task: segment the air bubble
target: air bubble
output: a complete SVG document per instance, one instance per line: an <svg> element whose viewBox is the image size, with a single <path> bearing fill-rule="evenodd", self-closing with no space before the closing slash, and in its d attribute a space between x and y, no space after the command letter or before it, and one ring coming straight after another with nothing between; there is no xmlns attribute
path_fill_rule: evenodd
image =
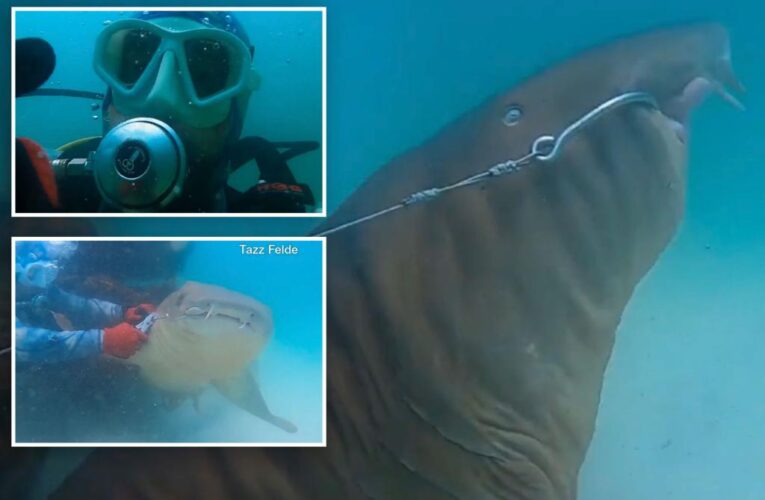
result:
<svg viewBox="0 0 765 500"><path fill-rule="evenodd" d="M91 110L93 110L94 111L99 109L101 104L93 102L95 103L91 103Z"/></svg>
<svg viewBox="0 0 765 500"><path fill-rule="evenodd" d="M103 23L104 26L107 26L111 24L113 22L110 20L105 20Z"/></svg>
<svg viewBox="0 0 765 500"><path fill-rule="evenodd" d="M97 120L99 119L99 115L97 114L93 114L92 117L93 120Z"/></svg>

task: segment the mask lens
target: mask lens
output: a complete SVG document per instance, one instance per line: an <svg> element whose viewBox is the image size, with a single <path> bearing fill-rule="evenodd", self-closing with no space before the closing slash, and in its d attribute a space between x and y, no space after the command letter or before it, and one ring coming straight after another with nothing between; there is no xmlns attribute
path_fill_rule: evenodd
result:
<svg viewBox="0 0 765 500"><path fill-rule="evenodd" d="M232 52L228 45L216 40L206 39L197 39L184 42L188 68L197 97L203 99L226 89L230 85L232 62Z"/></svg>
<svg viewBox="0 0 765 500"><path fill-rule="evenodd" d="M140 29L125 30L121 62L119 70L119 80L128 86L134 85L146 69L160 44L162 38L146 30Z"/></svg>
<svg viewBox="0 0 765 500"><path fill-rule="evenodd" d="M149 30L129 28L116 31L109 36L105 47L103 65L115 79L129 88L135 84L146 69L161 43L161 38Z"/></svg>

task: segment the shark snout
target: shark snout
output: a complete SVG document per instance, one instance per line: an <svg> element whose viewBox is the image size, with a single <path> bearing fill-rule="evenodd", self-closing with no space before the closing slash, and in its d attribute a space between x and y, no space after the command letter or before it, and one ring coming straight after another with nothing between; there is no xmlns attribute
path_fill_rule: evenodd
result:
<svg viewBox="0 0 765 500"><path fill-rule="evenodd" d="M709 95L717 95L730 105L740 110L746 110L741 101L731 92L743 92L744 88L733 75L732 69L729 61L726 63L722 61L715 68L726 68L694 77L683 87L681 92L670 100L665 110L670 117L684 124L692 110L699 106Z"/></svg>
<svg viewBox="0 0 765 500"><path fill-rule="evenodd" d="M691 113L710 97L717 96L736 109L745 110L744 106L735 94L743 93L745 89L736 76L732 65L729 39L726 30L717 24L695 28L675 39L675 45L669 44L668 58L655 68L662 75L649 79L660 84L655 88L662 113L668 118L683 142L687 136Z"/></svg>

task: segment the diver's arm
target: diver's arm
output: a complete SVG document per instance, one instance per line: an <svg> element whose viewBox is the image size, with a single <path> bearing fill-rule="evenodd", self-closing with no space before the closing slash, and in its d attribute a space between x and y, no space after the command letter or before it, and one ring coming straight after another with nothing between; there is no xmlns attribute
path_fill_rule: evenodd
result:
<svg viewBox="0 0 765 500"><path fill-rule="evenodd" d="M131 357L148 338L146 334L129 323L121 323L111 328L68 331L59 331L25 326L17 317L16 322L16 359L21 363L35 364L74 361L102 354L124 359Z"/></svg>
<svg viewBox="0 0 765 500"><path fill-rule="evenodd" d="M62 314L69 318L74 324L100 328L113 325L121 321L124 313L123 307L106 301L95 299L88 299L63 291L56 287L51 287L46 294L49 309Z"/></svg>
<svg viewBox="0 0 765 500"><path fill-rule="evenodd" d="M76 360L100 354L102 350L102 341L103 331L98 329L71 331L58 331L24 326L17 318L16 323L16 360L21 363L51 363Z"/></svg>

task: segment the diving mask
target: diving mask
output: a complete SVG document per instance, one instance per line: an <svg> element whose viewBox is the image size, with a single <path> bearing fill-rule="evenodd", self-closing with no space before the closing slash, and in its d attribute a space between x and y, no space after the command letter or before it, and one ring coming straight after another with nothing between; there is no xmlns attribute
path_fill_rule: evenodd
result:
<svg viewBox="0 0 765 500"><path fill-rule="evenodd" d="M194 127L203 128L216 125L224 121L229 114L233 99L254 90L259 86L260 77L251 65L252 55L248 46L235 35L221 29L210 28L189 19L168 17L147 21L139 19L127 19L114 22L103 30L96 41L94 60L94 70L110 87L114 105L121 114L136 116L148 115L181 122Z"/></svg>

